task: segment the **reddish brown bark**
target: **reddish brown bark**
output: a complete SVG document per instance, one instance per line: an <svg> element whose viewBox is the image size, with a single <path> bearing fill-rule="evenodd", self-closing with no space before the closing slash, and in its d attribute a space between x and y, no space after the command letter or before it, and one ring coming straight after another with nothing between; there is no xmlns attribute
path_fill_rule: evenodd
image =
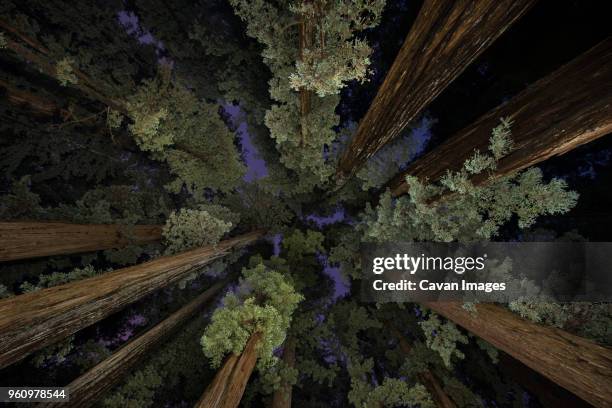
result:
<svg viewBox="0 0 612 408"><path fill-rule="evenodd" d="M57 116L66 117L68 114L67 110L60 107L55 102L36 94L18 89L12 86L7 82L0 79L0 94L3 94L7 99L10 104L17 106L24 107L34 113L34 115L41 117L52 117Z"/></svg>
<svg viewBox="0 0 612 408"><path fill-rule="evenodd" d="M588 402L598 407L612 407L612 388L609 383L612 376L612 349L603 346L553 327L545 326L528 321L500 306L493 304L476 304L477 313L471 313L464 309L459 302L426 302L424 305L483 339Z"/></svg>
<svg viewBox="0 0 612 408"><path fill-rule="evenodd" d="M154 242L161 239L162 225L141 225L129 226L113 224L75 224L55 222L0 222L0 262L56 255L77 253L124 247L130 243L139 244Z"/></svg>
<svg viewBox="0 0 612 408"><path fill-rule="evenodd" d="M489 112L430 152L414 162L388 184L394 196L405 194L409 189L404 180L406 175L432 180L438 179L448 170L458 170L475 149L487 151L492 129L499 124L500 118L507 118L513 121L512 136L514 147L510 154L501 159L492 177L497 178L521 170L557 155L561 155L575 148L612 132L612 39L608 38L590 50L546 77L533 84L506 103ZM477 184L486 181L491 174L477 176L472 180Z"/></svg>
<svg viewBox="0 0 612 408"><path fill-rule="evenodd" d="M161 343L191 318L207 303L211 301L228 283L229 278L215 284L186 305L140 336L122 347L107 358L71 382L67 387L69 391L70 398L68 402L43 404L37 406L42 407L53 407L57 406L68 407L78 407L91 406L135 367L141 361L152 352Z"/></svg>
<svg viewBox="0 0 612 408"><path fill-rule="evenodd" d="M195 269L208 264L229 254L231 250L243 247L256 241L263 235L263 231L256 231L225 240L214 246L208 246L188 251L177 255L161 257L149 262L126 268L120 269L94 277L9 298L0 300L0 369L18 361L35 351L60 340L102 319L155 291L176 282L185 277Z"/></svg>
<svg viewBox="0 0 612 408"><path fill-rule="evenodd" d="M283 383L278 390L273 393L272 408L290 408L292 404L292 384ZM296 343L296 339L292 337L288 337L285 342L282 359L287 366L292 368L295 367Z"/></svg>
<svg viewBox="0 0 612 408"><path fill-rule="evenodd" d="M250 338L240 356L233 355L229 355L222 367L217 373L213 381L207 388L195 407L200 408L236 408L239 404L249 379L255 366L258 356L258 348L262 337L261 333L255 333Z"/></svg>
<svg viewBox="0 0 612 408"><path fill-rule="evenodd" d="M23 60L32 63L44 74L51 77L56 77L56 63L51 56L48 50L34 39L30 38L24 33L9 24L7 21L0 19L0 28L9 34L6 39L8 49L12 50L16 54ZM75 86L87 95L95 100L102 101L105 105L126 114L125 104L119 102L105 96L99 84L83 72L75 68L73 71L78 80Z"/></svg>
<svg viewBox="0 0 612 408"><path fill-rule="evenodd" d="M500 353L498 365L502 373L508 375L509 378L519 384L537 398L543 407L561 407L584 408L593 406L587 403L565 389L559 386L505 353Z"/></svg>
<svg viewBox="0 0 612 408"><path fill-rule="evenodd" d="M418 380L423 384L431 395L437 407L448 408L456 408L456 404L451 399L444 391L442 386L439 381L430 370L425 370L417 375ZM399 330L389 322L385 320L384 325L399 342L400 350L407 356L409 355L412 348L409 343Z"/></svg>
<svg viewBox="0 0 612 408"><path fill-rule="evenodd" d="M360 122L357 132L340 159L337 170L337 182L340 186L361 167L365 161L396 136L472 62L527 10L536 0L498 0L468 1L426 0L398 55L364 118Z"/></svg>

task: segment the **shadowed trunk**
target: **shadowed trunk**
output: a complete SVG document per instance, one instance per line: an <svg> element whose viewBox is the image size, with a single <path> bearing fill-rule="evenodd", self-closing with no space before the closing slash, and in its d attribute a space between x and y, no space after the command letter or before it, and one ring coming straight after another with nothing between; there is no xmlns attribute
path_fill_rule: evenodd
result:
<svg viewBox="0 0 612 408"><path fill-rule="evenodd" d="M292 401L292 384L282 383L279 389L273 393L272 408L290 408ZM292 337L288 337L285 342L282 359L287 366L292 368L295 367L296 345L296 340Z"/></svg>
<svg viewBox="0 0 612 408"><path fill-rule="evenodd" d="M47 117L51 118L57 116L65 117L69 114L67 110L59 106L55 102L37 94L19 89L13 86L0 78L0 94L7 98L8 102L13 105L26 108L36 116L41 117Z"/></svg>
<svg viewBox="0 0 612 408"><path fill-rule="evenodd" d="M499 161L493 177L498 178L526 168L554 156L563 154L575 148L612 132L612 39L608 38L590 50L546 77L534 83L509 101L486 114L430 152L414 162L388 184L394 196L403 195L409 190L404 177L410 175L422 179L437 180L448 170L458 170L476 149L485 152L488 148L491 130L499 124L500 118L507 118L513 121L512 129L513 151ZM473 182L477 184L486 182L490 174L474 176Z"/></svg>
<svg viewBox="0 0 612 408"><path fill-rule="evenodd" d="M503 373L507 375L511 380L516 382L536 397L544 407L562 407L587 408L592 406L578 397L544 377L522 363L505 353L499 353L499 361L498 365Z"/></svg>
<svg viewBox="0 0 612 408"><path fill-rule="evenodd" d="M448 408L456 408L456 405L444 391L442 386L439 381L429 369L417 374L418 381L423 384L431 395L437 407ZM399 330L388 321L384 321L384 325L399 342L400 350L407 356L409 355L412 348L409 343Z"/></svg>
<svg viewBox="0 0 612 408"><path fill-rule="evenodd" d="M463 308L459 302L424 302L425 306L457 324L523 363L588 402L598 407L610 407L612 403L612 388L609 383L612 376L612 349L601 346L591 341L574 335L554 327L540 325L527 320L498 305L481 303L476 305L477 313L471 313Z"/></svg>
<svg viewBox="0 0 612 408"><path fill-rule="evenodd" d="M384 145L399 135L404 128L419 115L428 104L433 100L509 27L532 6L535 0L495 0L468 1L426 0L423 5L404 43L368 111L360 123L356 133L340 159L336 175L336 182L340 186L350 177L373 155Z"/></svg>
<svg viewBox="0 0 612 408"><path fill-rule="evenodd" d="M6 39L7 44L6 48L11 50L19 56L23 60L33 64L44 74L51 77L56 77L56 62L51 57L49 51L35 40L28 37L17 29L4 20L0 20L0 28L4 30L9 34ZM78 80L76 87L95 100L98 100L110 107L121 112L125 111L124 105L110 98L106 98L100 90L100 86L94 80L78 69L74 69L73 71Z"/></svg>
<svg viewBox="0 0 612 408"><path fill-rule="evenodd" d="M196 408L236 408L239 404L249 379L255 366L258 355L258 345L262 338L261 333L254 333L249 339L242 353L238 356L233 354L227 357L222 367L217 373L213 381L207 388L199 401L195 405Z"/></svg>
<svg viewBox="0 0 612 408"><path fill-rule="evenodd" d="M207 303L212 300L229 282L229 278L215 284L186 305L140 336L122 347L107 358L70 383L67 387L69 391L70 398L69 402L41 404L38 407L54 407L58 406L67 407L87 407L91 406L127 374L132 371L137 364L152 353L157 346L184 324Z"/></svg>
<svg viewBox="0 0 612 408"><path fill-rule="evenodd" d="M132 226L113 224L76 224L53 222L0 222L0 262L56 255L69 254L124 247L130 244L142 244L161 240L162 225L138 225Z"/></svg>
<svg viewBox="0 0 612 408"><path fill-rule="evenodd" d="M255 231L208 246L184 252L176 255L160 257L152 261L66 284L0 300L0 369L20 360L37 350L54 343L104 318L151 293L178 281L188 275L195 269L206 265L229 254L231 250L243 247L256 241L263 235L263 231Z"/></svg>

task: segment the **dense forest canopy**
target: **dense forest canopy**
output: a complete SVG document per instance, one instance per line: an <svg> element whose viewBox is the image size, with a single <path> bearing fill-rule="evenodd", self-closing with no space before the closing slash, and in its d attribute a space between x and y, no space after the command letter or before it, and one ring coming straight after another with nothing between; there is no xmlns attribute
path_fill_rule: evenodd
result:
<svg viewBox="0 0 612 408"><path fill-rule="evenodd" d="M603 2L393 0L181 0L75 1L3 0L0 6L0 372L1 386L69 386L73 406L132 407L165 406L237 407L471 407L610 406L612 311L609 303L562 303L521 298L506 304L370 303L362 301L360 244L389 242L562 241L610 241L611 220L612 132L612 43Z"/></svg>

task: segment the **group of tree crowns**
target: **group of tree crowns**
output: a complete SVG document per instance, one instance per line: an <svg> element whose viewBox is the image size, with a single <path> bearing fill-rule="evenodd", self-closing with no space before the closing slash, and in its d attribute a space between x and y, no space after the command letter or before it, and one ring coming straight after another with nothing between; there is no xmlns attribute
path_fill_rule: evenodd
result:
<svg viewBox="0 0 612 408"><path fill-rule="evenodd" d="M426 116L371 158L342 189L336 190L334 176L338 153L355 132L355 124L341 123L337 110L342 89L369 81L373 48L365 33L379 25L386 1L152 0L86 2L5 0L0 6L0 221L56 221L79 224L118 224L126 245L101 251L47 257L0 264L0 298L14 297L102 275L151 260L177 255L255 230L265 230L277 248L262 242L194 269L180 281L140 299L117 314L41 350L0 372L2 380L20 378L34 386L64 386L98 364L132 339L158 324L215 282L232 277L221 297L144 356L143 361L97 402L106 407L191 406L197 402L229 397L224 390L240 388L241 406L367 407L437 406L443 398L460 407L499 406L531 406L519 381L498 366L502 352L426 307L414 304L366 304L359 302L360 243L395 241L467 242L500 238L504 227L516 223L526 237L537 235L531 229L539 216L564 214L576 205L578 197L561 179L546 180L536 167L481 184L472 183L473 176L493 174L499 161L512 150L512 123L504 117L492 131L487 151L475 151L460 169L433 181L406 177L410 192L396 199L383 186L422 149L418 134L436 121ZM522 318L575 333L603 344L612 344L608 304L538 302L525 298L504 306ZM319 228L307 221L308 211L330 212L345 205L351 213L335 224ZM134 228L140 224L161 226L160 240L143 243L135 240ZM253 145L265 167L263 177L247 178ZM348 287L348 296L334 296L342 284ZM463 308L477 314L477 304L464 304ZM583 238L564 234L559 240Z"/></svg>

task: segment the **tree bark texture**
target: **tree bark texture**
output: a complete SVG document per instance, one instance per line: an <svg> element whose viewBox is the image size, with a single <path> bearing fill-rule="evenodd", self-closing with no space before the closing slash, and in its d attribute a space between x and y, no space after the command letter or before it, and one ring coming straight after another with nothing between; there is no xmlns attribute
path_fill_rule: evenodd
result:
<svg viewBox="0 0 612 408"><path fill-rule="evenodd" d="M501 372L507 375L513 381L519 384L537 398L543 407L561 407L584 408L592 407L592 405L579 398L565 389L556 384L507 354L502 352L499 356L498 366Z"/></svg>
<svg viewBox="0 0 612 408"><path fill-rule="evenodd" d="M249 379L255 366L258 356L258 347L262 337L261 333L254 333L248 341L242 353L238 356L233 354L227 357L222 367L217 373L213 381L207 388L199 401L195 405L196 408L236 408L239 404Z"/></svg>
<svg viewBox="0 0 612 408"><path fill-rule="evenodd" d="M493 0L471 1L426 0L404 43L368 111L359 124L356 134L343 154L339 162L336 175L336 184L341 185L384 145L399 135L404 128L419 115L428 104L433 100L503 33L531 7L535 0Z"/></svg>
<svg viewBox="0 0 612 408"><path fill-rule="evenodd" d="M425 306L457 324L523 363L596 407L612 407L612 389L610 385L612 378L612 349L597 344L554 327L544 326L528 321L500 306L493 304L477 304L475 313L467 312L459 302L424 302Z"/></svg>
<svg viewBox="0 0 612 408"><path fill-rule="evenodd" d="M231 250L243 247L256 241L263 235L263 231L255 231L208 246L188 251L175 255L161 257L146 263L120 269L97 276L5 299L0 300L0 369L18 361L35 351L54 343L86 327L97 322L128 305L157 290L176 282L185 277L195 269L206 265L229 254Z"/></svg>
<svg viewBox="0 0 612 408"><path fill-rule="evenodd" d="M292 400L292 384L282 383L279 389L273 393L272 408L291 408ZM293 337L288 337L285 342L282 359L287 366L292 368L295 367L296 347L296 339Z"/></svg>
<svg viewBox="0 0 612 408"><path fill-rule="evenodd" d="M455 408L457 407L450 397L445 393L443 388L439 381L429 369L417 374L417 378L426 388L432 397L437 407L446 408ZM412 348L410 344L399 330L388 321L384 321L385 326L398 341L401 352L407 356L408 356Z"/></svg>
<svg viewBox="0 0 612 408"><path fill-rule="evenodd" d="M35 116L40 117L51 118L57 116L64 117L68 115L68 111L57 104L55 102L40 95L19 89L13 86L0 78L0 94L7 98L8 102L13 105L25 108L32 112Z"/></svg>
<svg viewBox="0 0 612 408"><path fill-rule="evenodd" d="M404 177L410 175L422 179L437 180L448 170L458 170L476 149L483 152L487 150L492 129L500 123L500 118L506 118L514 122L511 128L514 148L508 155L500 160L494 174L478 175L472 179L477 185L487 181L489 177L498 178L526 168L554 156L561 155L575 148L612 132L612 39L608 38L580 56L546 77L536 82L507 102L489 112L430 152L414 162L388 184L394 196L403 195L409 190Z"/></svg>
<svg viewBox="0 0 612 408"><path fill-rule="evenodd" d="M161 240L162 225L138 225L132 226L113 224L75 224L55 222L0 222L0 262L56 255L69 254L124 247L131 243L140 244L155 242Z"/></svg>
<svg viewBox="0 0 612 408"><path fill-rule="evenodd" d="M230 279L224 279L209 288L186 305L140 336L125 345L101 362L70 383L67 387L69 391L70 398L69 402L42 404L37 405L41 407L90 407L127 374L132 371L137 364L152 353L155 348L197 313L205 304L209 302L229 283Z"/></svg>

